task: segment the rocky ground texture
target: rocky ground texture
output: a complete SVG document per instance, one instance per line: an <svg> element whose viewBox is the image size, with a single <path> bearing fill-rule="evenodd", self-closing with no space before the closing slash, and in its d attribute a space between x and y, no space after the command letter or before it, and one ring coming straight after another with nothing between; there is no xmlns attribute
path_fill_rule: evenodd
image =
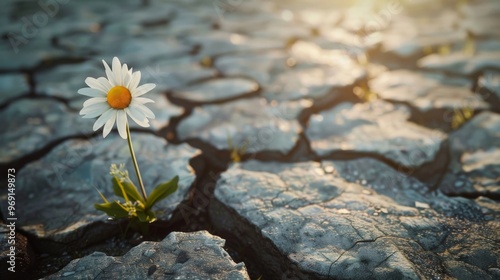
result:
<svg viewBox="0 0 500 280"><path fill-rule="evenodd" d="M0 163L2 181L7 182L7 169L16 169L16 211L12 214L7 207L7 188L0 188L1 220L0 274L13 279L356 279L500 279L500 20L500 2L493 0L295 1L200 1L80 1L44 0L40 1L13 1L0 4L0 115L4 127L0 137ZM76 93L87 77L105 76L101 60L109 61L115 56L142 73L142 81L158 84L148 97L156 100L150 107L156 116L148 129L132 125L132 137L147 190L179 174L179 190L157 207L159 221L152 225L150 235L144 236L126 229L127 221L111 220L92 206L101 201L96 189L113 198L109 178L109 165L122 163L134 174L127 145L114 130L105 140L100 131L92 132L93 120L83 119L77 114L86 98ZM10 223L16 217L16 273L8 272Z"/></svg>

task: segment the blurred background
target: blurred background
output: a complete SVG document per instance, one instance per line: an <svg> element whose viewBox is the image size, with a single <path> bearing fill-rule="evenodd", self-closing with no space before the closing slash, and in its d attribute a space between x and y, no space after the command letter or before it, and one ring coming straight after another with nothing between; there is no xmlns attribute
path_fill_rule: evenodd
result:
<svg viewBox="0 0 500 280"><path fill-rule="evenodd" d="M498 155L500 92L500 0L316 0L312 1L216 0L128 0L112 1L90 0L15 0L0 2L0 118L4 121L0 141L0 167L21 170L27 179L19 183L18 190L23 208L18 215L26 217L18 226L36 245L36 275L43 276L53 273L75 258L90 254L95 249L84 246L99 243L100 249L111 254L123 254L132 246L102 241L113 236L88 201L97 202L98 198L92 185L105 186L108 174L106 164L121 152L111 141L117 137L116 131L105 141L92 128L93 120L80 118L79 112L86 98L76 92L85 86L85 77L104 77L103 59L109 64L114 56L142 74L141 83L151 82L158 85L148 96L156 102L150 106L157 117L146 130L133 125L133 131L140 135L138 155L143 153L151 182L183 168L184 187L159 218L182 231L213 229L207 208L194 205L204 184L209 184L212 192L218 177L233 163L255 159L282 162L316 162L327 159L376 158L402 174L422 180L426 190L438 190L451 197L476 198L482 196L493 199L491 205L498 206L499 186ZM51 251L59 238L88 250L65 254ZM183 222L179 212L172 213L181 202L200 211L190 222ZM106 233L82 238L88 228L94 227ZM89 148L75 140L87 139L100 148ZM50 198L62 198L72 202L69 206ZM165 139L173 152L163 150ZM69 182L83 182L76 190ZM181 163L171 164L165 158L174 158ZM190 164L201 157L204 164Z"/></svg>

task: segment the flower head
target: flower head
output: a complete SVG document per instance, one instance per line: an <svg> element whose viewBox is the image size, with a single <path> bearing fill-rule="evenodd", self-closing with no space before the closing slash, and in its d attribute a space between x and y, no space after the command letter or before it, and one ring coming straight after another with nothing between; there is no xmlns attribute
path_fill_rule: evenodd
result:
<svg viewBox="0 0 500 280"><path fill-rule="evenodd" d="M92 129L95 131L104 126L103 133L103 138L108 135L116 122L119 134L123 139L127 139L126 129L128 124L127 114L134 122L143 127L149 127L149 119L155 119L154 113L143 104L149 103L155 101L141 96L155 88L156 84L148 83L138 87L141 76L140 71L132 72L132 69L128 69L126 64L122 65L117 57L114 57L112 63L112 70L104 60L103 61L107 78L103 77L95 78L90 77L86 78L85 82L89 87L77 90L79 94L91 97L90 99L86 100L80 113L85 118L94 118L98 117Z"/></svg>
<svg viewBox="0 0 500 280"><path fill-rule="evenodd" d="M125 169L125 165L123 163L119 165L119 166L115 164L111 164L110 169L110 174L115 177L117 177L120 181L121 182L127 182L131 181L129 175L128 171Z"/></svg>

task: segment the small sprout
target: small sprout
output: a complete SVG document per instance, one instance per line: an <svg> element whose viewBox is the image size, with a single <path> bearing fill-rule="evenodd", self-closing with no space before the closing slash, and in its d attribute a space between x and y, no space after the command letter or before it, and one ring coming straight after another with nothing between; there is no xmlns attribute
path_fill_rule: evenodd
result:
<svg viewBox="0 0 500 280"><path fill-rule="evenodd" d="M207 56L203 57L200 61L200 64L202 67L209 68L213 66L213 61L211 57Z"/></svg>
<svg viewBox="0 0 500 280"><path fill-rule="evenodd" d="M361 85L363 86L359 86L355 87L353 91L355 95L359 98L364 102L369 102L374 101L378 99L378 95L374 92L369 89L366 85Z"/></svg>
<svg viewBox="0 0 500 280"><path fill-rule="evenodd" d="M177 176L170 180L157 186L146 199L142 197L137 188L128 177L119 177L115 174L128 174L128 172L117 169L114 163L111 168L113 189L115 195L123 198L126 202L114 201L110 203L99 191L99 193L104 201L102 204L95 204L95 208L104 212L114 218L124 218L135 219L142 223L151 223L157 220L156 215L151 209L155 204L164 199L177 190L179 177Z"/></svg>
<svg viewBox="0 0 500 280"><path fill-rule="evenodd" d="M228 133L227 138L227 140L228 146L231 151L230 155L231 161L232 162L234 163L241 162L241 158L246 152L249 142L248 140L245 140L241 147L235 146L233 145L231 136Z"/></svg>
<svg viewBox="0 0 500 280"><path fill-rule="evenodd" d="M438 53L443 56L448 55L451 53L451 49L450 45L446 44L445 45L441 45L438 49Z"/></svg>
<svg viewBox="0 0 500 280"><path fill-rule="evenodd" d="M461 127L464 123L472 117L474 113L474 109L470 108L456 108L452 117L451 125L452 129L456 130L457 129Z"/></svg>
<svg viewBox="0 0 500 280"><path fill-rule="evenodd" d="M476 46L473 34L469 32L467 32L467 36L465 41L463 51L466 55L470 55L471 56L475 54L476 50Z"/></svg>

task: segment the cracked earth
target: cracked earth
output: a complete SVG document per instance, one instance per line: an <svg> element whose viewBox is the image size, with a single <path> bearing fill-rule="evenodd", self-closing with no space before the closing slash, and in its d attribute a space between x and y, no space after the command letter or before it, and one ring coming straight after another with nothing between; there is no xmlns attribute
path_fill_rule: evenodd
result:
<svg viewBox="0 0 500 280"><path fill-rule="evenodd" d="M0 267L2 279L361 279L500 279L500 23L500 3L493 0L441 1L259 1L148 1L130 0L118 2L45 0L0 3L0 118L4 120L0 143L1 177L7 181L7 169L16 168L16 264L17 274L7 272L8 230L7 188L0 189L1 229ZM125 230L127 222L110 220L92 205L100 201L96 188L109 198L114 196L109 181L109 164L120 163L133 170L127 145L115 130L106 138L91 130L94 120L83 119L78 113L86 99L77 93L87 77L105 76L101 60L110 61L115 56L142 73L141 83L153 82L158 86L146 96L156 101L150 107L156 116L148 129L132 124L132 138L147 190L177 174L180 178L178 191L157 206L159 221L153 224L151 237Z"/></svg>

